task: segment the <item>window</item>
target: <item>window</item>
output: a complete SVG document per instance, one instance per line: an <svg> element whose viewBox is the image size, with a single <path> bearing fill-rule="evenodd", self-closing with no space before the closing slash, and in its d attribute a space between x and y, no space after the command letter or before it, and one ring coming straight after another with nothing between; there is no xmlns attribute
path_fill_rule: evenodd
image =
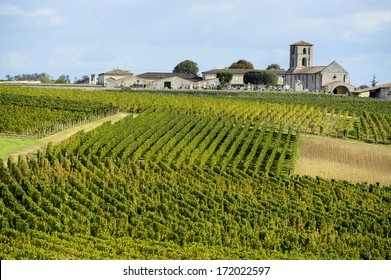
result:
<svg viewBox="0 0 391 280"><path fill-rule="evenodd" d="M302 66L307 67L307 58L303 58L302 61Z"/></svg>
<svg viewBox="0 0 391 280"><path fill-rule="evenodd" d="M303 49L303 54L306 54L307 52L306 48Z"/></svg>

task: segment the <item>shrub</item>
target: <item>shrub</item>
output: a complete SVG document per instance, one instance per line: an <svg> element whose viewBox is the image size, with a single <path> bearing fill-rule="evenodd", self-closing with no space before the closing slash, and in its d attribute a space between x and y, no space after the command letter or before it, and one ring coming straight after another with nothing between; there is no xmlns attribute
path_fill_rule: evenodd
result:
<svg viewBox="0 0 391 280"><path fill-rule="evenodd" d="M274 73L270 71L260 70L256 71L251 71L244 74L244 83L246 84L251 83L249 84L262 85L273 85L277 84L278 78L278 76Z"/></svg>

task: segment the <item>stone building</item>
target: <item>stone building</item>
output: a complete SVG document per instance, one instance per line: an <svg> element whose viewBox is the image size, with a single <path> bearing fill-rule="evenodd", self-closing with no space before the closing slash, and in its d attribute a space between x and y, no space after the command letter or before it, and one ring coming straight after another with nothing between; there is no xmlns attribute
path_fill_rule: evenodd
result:
<svg viewBox="0 0 391 280"><path fill-rule="evenodd" d="M354 88L350 83L349 73L340 65L335 60L327 66L313 66L313 60L314 54L313 45L304 41L300 41L290 45L290 66L285 75L284 81L284 85L289 88L299 91L306 90L313 92L328 92L338 94L345 94L352 91Z"/></svg>
<svg viewBox="0 0 391 280"><path fill-rule="evenodd" d="M162 89L166 88L175 89L192 89L200 82L201 78L193 74L182 73L164 72L147 72L142 74L137 75L137 77L143 80L148 88L157 89Z"/></svg>
<svg viewBox="0 0 391 280"><path fill-rule="evenodd" d="M387 100L391 100L391 83L387 83L385 84L377 85L377 86L369 88L359 89L353 91L353 94L358 96L361 97L369 97L383 99Z"/></svg>
<svg viewBox="0 0 391 280"><path fill-rule="evenodd" d="M122 79L128 77L132 77L133 75L134 74L127 70L114 69L114 70L99 74L97 84L105 86L107 86L107 83L114 84L116 80Z"/></svg>

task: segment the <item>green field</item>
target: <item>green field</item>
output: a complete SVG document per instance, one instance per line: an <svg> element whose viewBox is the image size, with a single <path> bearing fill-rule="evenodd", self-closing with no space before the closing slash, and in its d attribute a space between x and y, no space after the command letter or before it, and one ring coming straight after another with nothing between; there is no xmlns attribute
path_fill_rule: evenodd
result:
<svg viewBox="0 0 391 280"><path fill-rule="evenodd" d="M350 138L371 143L390 144L391 130L387 122L391 111L390 103L312 94L255 93L234 94L217 92L85 92L74 90L20 88L3 88L11 101L13 95L60 98L72 104L76 100L112 106L122 111L138 113L138 117L129 116L114 124L106 123L87 133L82 131L57 145L49 145L35 156L0 163L0 259L391 259L391 186L299 176L293 174L300 134L307 133L345 139Z"/></svg>
<svg viewBox="0 0 391 280"><path fill-rule="evenodd" d="M9 153L18 150L38 144L39 142L38 140L30 139L26 138L26 139L19 138L5 137L0 137L0 158L6 158Z"/></svg>

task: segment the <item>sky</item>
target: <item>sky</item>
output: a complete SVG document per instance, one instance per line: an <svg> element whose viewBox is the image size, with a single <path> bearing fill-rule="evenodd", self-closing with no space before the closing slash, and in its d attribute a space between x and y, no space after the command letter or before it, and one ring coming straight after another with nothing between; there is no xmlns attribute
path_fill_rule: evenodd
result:
<svg viewBox="0 0 391 280"><path fill-rule="evenodd" d="M325 1L303 0L292 1L284 0L200 0L196 1L180 0L66 0L0 0L0 80L17 74L48 73L55 79L64 74L69 75L71 80L95 73L102 73L116 68L130 70L137 75L146 72L171 72L179 62L188 59L197 63L201 72L213 69L228 67L239 59L245 59L253 63L256 69L263 69L275 62L285 69L289 68L289 45L301 40L314 44L314 66L326 66L335 60L349 72L352 86L369 85L374 75L379 84L391 82L391 0L331 0Z"/></svg>

